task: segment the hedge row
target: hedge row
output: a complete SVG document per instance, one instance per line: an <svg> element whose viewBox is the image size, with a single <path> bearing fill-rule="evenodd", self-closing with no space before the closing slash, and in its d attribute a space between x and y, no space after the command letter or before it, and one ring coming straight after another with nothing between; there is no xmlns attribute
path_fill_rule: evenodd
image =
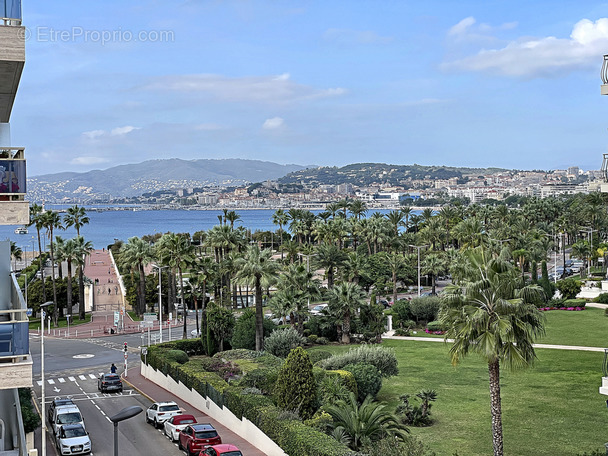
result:
<svg viewBox="0 0 608 456"><path fill-rule="evenodd" d="M151 366L205 396L209 397L219 406L226 406L238 418L246 418L253 423L288 454L302 456L353 456L357 454L330 436L308 426L298 420L288 417L284 411L275 406L269 396L243 393L243 388L234 386L226 382L215 373L203 370L206 363L192 359L183 365L173 359L171 350L182 350L190 355L202 354L202 345L199 338L158 344L149 348L146 361ZM328 373L331 375L338 375L356 390L356 384L351 374L344 371ZM276 368L255 370L261 372L265 370L279 372Z"/></svg>

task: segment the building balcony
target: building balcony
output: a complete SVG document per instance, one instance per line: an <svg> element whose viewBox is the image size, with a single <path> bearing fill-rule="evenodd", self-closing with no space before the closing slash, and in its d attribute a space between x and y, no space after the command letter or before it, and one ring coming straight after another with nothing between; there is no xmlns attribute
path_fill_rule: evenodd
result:
<svg viewBox="0 0 608 456"><path fill-rule="evenodd" d="M0 0L0 5L2 17L0 24L0 122L5 123L9 122L10 116L25 62L25 41L26 31L25 27L21 26L21 5L19 0Z"/></svg>
<svg viewBox="0 0 608 456"><path fill-rule="evenodd" d="M25 201L27 189L25 150L23 147L0 147L0 225L25 225L29 224L29 202Z"/></svg>
<svg viewBox="0 0 608 456"><path fill-rule="evenodd" d="M0 389L9 389L32 386L32 361L29 351L29 336L28 321L26 305L14 274L11 274L11 288L9 309L0 310Z"/></svg>

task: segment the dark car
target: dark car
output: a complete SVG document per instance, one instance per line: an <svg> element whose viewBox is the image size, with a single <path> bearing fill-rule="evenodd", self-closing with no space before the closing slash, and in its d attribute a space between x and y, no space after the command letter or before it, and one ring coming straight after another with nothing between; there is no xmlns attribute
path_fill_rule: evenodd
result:
<svg viewBox="0 0 608 456"><path fill-rule="evenodd" d="M122 382L118 374L109 373L107 374L102 374L98 380L98 387L99 391L103 392L114 391L123 392L123 387Z"/></svg>
<svg viewBox="0 0 608 456"><path fill-rule="evenodd" d="M56 397L51 403L48 409L48 413L47 416L49 423L53 423L54 410L58 407L64 406L67 405L74 405L72 399L68 398L64 398Z"/></svg>
<svg viewBox="0 0 608 456"><path fill-rule="evenodd" d="M193 424L189 425L180 432L179 437L179 448L183 450L184 448L188 456L198 455L203 450L212 445L217 445L222 443L221 439L216 430L212 425L207 423L208 424Z"/></svg>

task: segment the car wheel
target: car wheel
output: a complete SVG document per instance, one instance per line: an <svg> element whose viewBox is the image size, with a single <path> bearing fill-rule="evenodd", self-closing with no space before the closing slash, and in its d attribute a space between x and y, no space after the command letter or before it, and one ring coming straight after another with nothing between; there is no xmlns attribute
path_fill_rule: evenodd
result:
<svg viewBox="0 0 608 456"><path fill-rule="evenodd" d="M149 418L148 414L146 412L145 419L146 423L149 423L147 424L151 423L151 420Z"/></svg>
<svg viewBox="0 0 608 456"><path fill-rule="evenodd" d="M154 420L154 426L157 430L159 428L159 424L156 418Z"/></svg>
<svg viewBox="0 0 608 456"><path fill-rule="evenodd" d="M195 456L195 453L191 451L190 446L188 446L187 451L188 456Z"/></svg>
<svg viewBox="0 0 608 456"><path fill-rule="evenodd" d="M183 447L181 443L181 440L178 440L178 446L179 450L183 450Z"/></svg>

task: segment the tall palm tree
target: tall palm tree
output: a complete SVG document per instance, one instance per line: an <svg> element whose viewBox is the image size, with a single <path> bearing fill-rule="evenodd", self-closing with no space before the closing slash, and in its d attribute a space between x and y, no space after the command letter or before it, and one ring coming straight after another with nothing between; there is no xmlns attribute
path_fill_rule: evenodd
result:
<svg viewBox="0 0 608 456"><path fill-rule="evenodd" d="M312 298L320 297L320 284L319 280L314 278L314 273L302 264L289 264L279 276L276 286L277 290L282 292L281 300L290 299L294 316L291 321L301 335L304 329L304 321L308 311L308 304Z"/></svg>
<svg viewBox="0 0 608 456"><path fill-rule="evenodd" d="M21 247L17 246L15 242L14 241L10 241L10 253L12 257L15 261L15 263L17 259L21 260L23 255L23 251ZM16 270L16 263L13 269Z"/></svg>
<svg viewBox="0 0 608 456"><path fill-rule="evenodd" d="M43 255L41 239L40 231L44 229L43 220L43 207L37 204L33 204L30 208L30 222L27 226L35 225L37 233L37 237L39 248L39 269L41 273L42 286L43 298L43 302L46 302L46 293L45 284L44 267L42 259Z"/></svg>
<svg viewBox="0 0 608 456"><path fill-rule="evenodd" d="M132 237L128 239L127 243L122 245L120 259L122 263L133 269L137 270L139 277L139 282L137 290L136 314L141 315L145 312L145 275L144 266L154 259L154 254L152 246L138 237Z"/></svg>
<svg viewBox="0 0 608 456"><path fill-rule="evenodd" d="M495 456L503 456L502 417L500 383L500 368L501 362L511 368L530 366L535 358L533 344L535 337L544 333L544 324L541 313L532 303L543 294L541 288L535 285L518 288L520 283L518 270L511 264L498 258L488 258L483 249L479 248L466 252L472 267L471 274L463 286L451 285L447 287L442 298L443 304L439 319L448 328L445 338L454 340L450 348L452 363L456 364L470 352L478 353L488 364L491 406L493 447Z"/></svg>
<svg viewBox="0 0 608 456"><path fill-rule="evenodd" d="M72 287L72 266L78 259L80 252L77 251L74 239L64 240L59 236L56 236L57 252L57 259L60 265L64 260L67 264L67 312L71 315L73 300L72 296L73 292Z"/></svg>
<svg viewBox="0 0 608 456"><path fill-rule="evenodd" d="M76 255L74 261L78 267L79 275L79 316L79 320L84 320L85 318L84 284L83 270L86 258L94 248L91 241L86 241L83 236L77 236L74 240Z"/></svg>
<svg viewBox="0 0 608 456"><path fill-rule="evenodd" d="M287 224L289 220L286 212L282 209L277 209L272 216L272 221L274 225L279 225L279 230L280 242L279 247L281 251L281 260L283 260L284 253L282 248L283 242L283 226Z"/></svg>
<svg viewBox="0 0 608 456"><path fill-rule="evenodd" d="M315 262L319 267L324 269L326 273L328 284L328 289L331 289L334 285L335 270L343 265L347 255L334 244L320 244L315 249Z"/></svg>
<svg viewBox="0 0 608 456"><path fill-rule="evenodd" d="M53 321L55 326L57 326L58 318L57 291L56 287L55 274L54 238L54 230L59 229L64 229L59 213L50 210L42 213L42 223L47 232L50 243L50 256L52 267L53 304L54 302L53 311Z"/></svg>
<svg viewBox="0 0 608 456"><path fill-rule="evenodd" d="M329 295L329 312L342 319L342 343L346 344L350 344L351 319L358 309L366 304L366 297L362 288L357 284L350 282L342 282L330 290Z"/></svg>
<svg viewBox="0 0 608 456"><path fill-rule="evenodd" d="M253 285L255 292L256 318L256 351L261 351L263 348L263 299L262 279L272 279L277 269L277 264L271 259L272 253L269 249L262 250L256 245L251 245L247 249L243 258L237 259L238 272L236 277L244 280Z"/></svg>
<svg viewBox="0 0 608 456"><path fill-rule="evenodd" d="M390 267L392 275L393 293L393 303L397 303L397 275L400 269L405 263L405 258L403 255L396 253L387 253L386 256L387 265Z"/></svg>
<svg viewBox="0 0 608 456"><path fill-rule="evenodd" d="M423 274L431 275L432 293L434 296L436 293L436 280L437 276L447 270L447 264L443 257L436 253L431 253L426 255L423 261L421 270Z"/></svg>
<svg viewBox="0 0 608 456"><path fill-rule="evenodd" d="M349 209L352 215L358 220L365 214L368 210L366 203L358 199L355 199L350 202L350 206Z"/></svg>
<svg viewBox="0 0 608 456"><path fill-rule="evenodd" d="M231 230L234 229L234 222L241 219L241 216L239 215L234 211L228 211L225 215L225 220L230 222L230 226Z"/></svg>
<svg viewBox="0 0 608 456"><path fill-rule="evenodd" d="M176 269L178 273L180 288L181 303L183 314L183 339L187 339L187 310L184 299L185 289L183 279L183 273L184 269L189 267L194 261L194 249L188 237L182 234L168 233L162 236L158 242L157 246L159 255L162 263L167 264L171 267Z"/></svg>
<svg viewBox="0 0 608 456"><path fill-rule="evenodd" d="M330 414L333 419L331 425L334 431L334 435L343 435L351 449L359 450L364 443L379 441L389 437L402 441L407 438L408 429L400 424L398 416L386 409L386 404L375 402L369 395L359 406L355 394L351 392L347 401L343 401L324 407L325 411Z"/></svg>
<svg viewBox="0 0 608 456"><path fill-rule="evenodd" d="M89 223L89 218L86 214L85 208L77 205L68 208L64 216L64 221L66 228L72 226L76 229L77 237L80 237L80 228ZM77 268L79 292L79 298L80 302L79 311L80 318L84 320L84 275L83 270L84 266L84 262L78 260L77 264Z"/></svg>

